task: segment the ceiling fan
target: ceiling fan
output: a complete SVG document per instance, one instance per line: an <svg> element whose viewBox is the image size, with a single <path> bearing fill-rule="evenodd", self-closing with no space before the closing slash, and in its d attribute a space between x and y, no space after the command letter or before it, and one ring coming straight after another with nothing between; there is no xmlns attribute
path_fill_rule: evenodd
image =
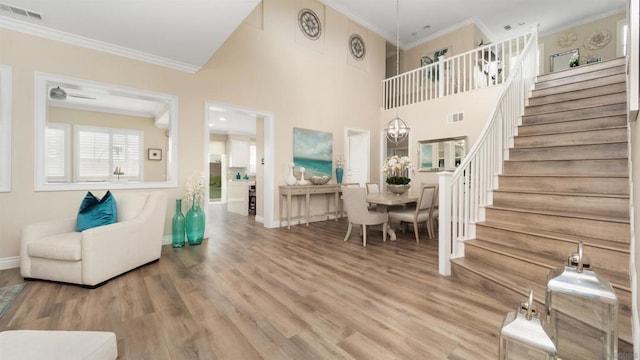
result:
<svg viewBox="0 0 640 360"><path fill-rule="evenodd" d="M68 97L67 96L71 97L87 99L95 100L97 98L81 95L68 94L64 89L63 89L58 86L59 87L51 88L50 92L50 96L52 99L59 100L64 100Z"/></svg>

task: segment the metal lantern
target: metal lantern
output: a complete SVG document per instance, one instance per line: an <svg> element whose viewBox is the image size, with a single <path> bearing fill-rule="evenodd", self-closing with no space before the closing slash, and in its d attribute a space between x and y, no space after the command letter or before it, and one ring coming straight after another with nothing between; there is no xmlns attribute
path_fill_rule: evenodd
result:
<svg viewBox="0 0 640 360"><path fill-rule="evenodd" d="M580 241L578 245L578 251L569 255L566 266L562 269L555 269L551 271L548 278L546 300L548 323L548 330L558 350L559 357L569 360L576 359L584 360L591 359L612 359L616 356L618 342L617 327L618 300L611 285L607 280L599 278L591 268L589 260L583 252L583 245Z"/></svg>
<svg viewBox="0 0 640 360"><path fill-rule="evenodd" d="M555 345L545 331L536 308L534 306L533 290L531 288L528 299L522 301L519 308L516 312L510 312L506 315L501 328L500 337L499 360L520 360L557 359L557 354Z"/></svg>

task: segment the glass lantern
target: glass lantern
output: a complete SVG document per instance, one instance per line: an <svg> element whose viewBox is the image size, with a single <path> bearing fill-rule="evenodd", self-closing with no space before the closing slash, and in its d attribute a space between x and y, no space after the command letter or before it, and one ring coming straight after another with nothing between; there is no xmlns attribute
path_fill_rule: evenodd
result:
<svg viewBox="0 0 640 360"><path fill-rule="evenodd" d="M499 360L553 360L557 359L557 353L555 345L545 331L537 310L534 305L533 291L531 288L528 299L522 301L517 312L508 312L503 322L500 333Z"/></svg>
<svg viewBox="0 0 640 360"><path fill-rule="evenodd" d="M608 281L597 276L591 268L589 259L583 252L583 245L580 241L578 245L578 251L569 255L566 266L562 269L551 270L548 278L546 299L548 331L558 350L559 357L565 360L612 359L616 356L618 343L617 326L618 300L613 288Z"/></svg>

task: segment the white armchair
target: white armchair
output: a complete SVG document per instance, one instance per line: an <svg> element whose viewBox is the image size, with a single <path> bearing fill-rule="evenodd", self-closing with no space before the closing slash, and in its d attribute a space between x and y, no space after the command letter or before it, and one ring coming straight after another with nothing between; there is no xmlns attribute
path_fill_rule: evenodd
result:
<svg viewBox="0 0 640 360"><path fill-rule="evenodd" d="M145 193L124 192L116 195L119 222L93 228L80 232L75 232L76 218L26 225L22 232L20 255L21 259L21 275L26 279L41 279L79 284L88 287L98 287L108 280L123 273L159 259L161 251L167 199L165 193L158 191Z"/></svg>

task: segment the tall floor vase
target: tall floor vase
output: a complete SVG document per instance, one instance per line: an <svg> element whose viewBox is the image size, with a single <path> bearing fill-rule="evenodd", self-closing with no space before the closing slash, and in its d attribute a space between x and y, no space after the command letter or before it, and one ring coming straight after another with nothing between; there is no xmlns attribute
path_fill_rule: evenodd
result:
<svg viewBox="0 0 640 360"><path fill-rule="evenodd" d="M201 208L198 201L197 202L194 196L192 203L192 205L187 213L186 218L186 230L187 240L189 245L200 245L202 242L204 234L205 220L205 216L204 212Z"/></svg>
<svg viewBox="0 0 640 360"><path fill-rule="evenodd" d="M176 203L176 211L172 220L172 247L177 248L185 246L185 217L182 212L182 200L177 198Z"/></svg>

